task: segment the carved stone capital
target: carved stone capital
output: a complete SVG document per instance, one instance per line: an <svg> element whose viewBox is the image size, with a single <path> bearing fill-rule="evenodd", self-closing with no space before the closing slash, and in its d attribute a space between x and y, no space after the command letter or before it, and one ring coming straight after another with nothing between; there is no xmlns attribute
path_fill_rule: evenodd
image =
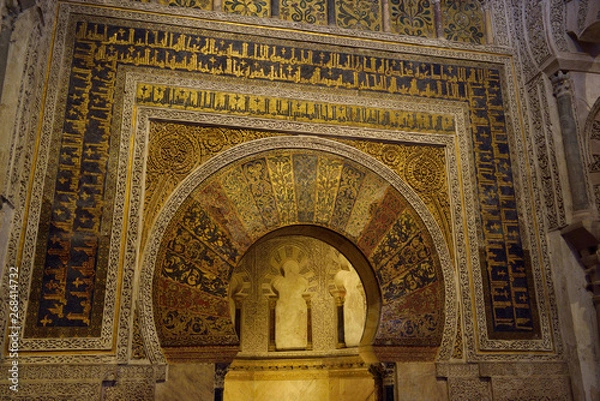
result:
<svg viewBox="0 0 600 401"><path fill-rule="evenodd" d="M226 375L229 370L230 364L228 363L216 363L215 366L215 373L214 384L215 388L224 388L224 384L225 378Z"/></svg>
<svg viewBox="0 0 600 401"><path fill-rule="evenodd" d="M577 250L580 261L585 270L587 283L586 289L593 293L593 301L597 314L600 326L600 229L600 221L583 220L570 225L561 230L561 234L570 245Z"/></svg>
<svg viewBox="0 0 600 401"><path fill-rule="evenodd" d="M14 20L22 13L33 6L37 6L37 0L7 0L2 8L0 8L0 16L2 21L2 25L5 26L11 27Z"/></svg>
<svg viewBox="0 0 600 401"><path fill-rule="evenodd" d="M10 26L15 16L18 15L19 11L18 3L14 0L7 0L4 4L0 6L0 13L1 21L3 26Z"/></svg>
<svg viewBox="0 0 600 401"><path fill-rule="evenodd" d="M240 292L235 294L231 297L234 301L236 308L241 308L244 302L248 295Z"/></svg>
<svg viewBox="0 0 600 401"><path fill-rule="evenodd" d="M598 264L598 254L599 250L598 245L600 245L600 221L590 220L580 220L562 229L561 234L566 241L578 252L580 260L586 269Z"/></svg>
<svg viewBox="0 0 600 401"><path fill-rule="evenodd" d="M0 210L4 209L5 205L10 209L14 209L14 207L10 200L8 199L2 195L0 195Z"/></svg>
<svg viewBox="0 0 600 401"><path fill-rule="evenodd" d="M567 95L571 95L571 86L570 75L568 71L562 71L560 70L553 74L550 78L553 88L553 92L554 96L558 98Z"/></svg>
<svg viewBox="0 0 600 401"><path fill-rule="evenodd" d="M573 95L571 84L570 76L568 71L560 70L550 77L553 88L553 93L556 98L558 115L561 131L566 163L569 167L568 172L570 189L572 200L573 213L584 212L589 208L589 201L587 191L587 185L584 179L583 164L579 146L577 122L575 116L575 111L573 105Z"/></svg>

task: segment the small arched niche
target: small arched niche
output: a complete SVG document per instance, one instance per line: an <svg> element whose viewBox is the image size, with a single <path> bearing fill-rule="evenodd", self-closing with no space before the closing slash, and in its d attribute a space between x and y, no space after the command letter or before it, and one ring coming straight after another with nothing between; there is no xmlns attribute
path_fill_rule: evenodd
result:
<svg viewBox="0 0 600 401"><path fill-rule="evenodd" d="M368 400L375 396L376 386L368 364L359 354L361 340L367 344L371 342L378 323L380 296L377 285L363 285L363 281L374 283L374 275L366 260L360 254L350 243L335 233L317 226L292 226L275 231L251 246L233 271L228 293L231 313L240 341L240 351L230 366L224 385L224 400L265 399L264 393L278 399L304 394L307 399L336 399L340 396L346 399ZM367 318L369 308L371 319Z"/></svg>
<svg viewBox="0 0 600 401"><path fill-rule="evenodd" d="M310 231L313 235L298 235L289 229L287 234L275 233L251 247L234 270L229 288L230 309L240 341L241 356L277 357L291 354L298 355L325 354L350 353L349 348L353 348L356 355L367 324L367 292L372 310L377 310L380 296L376 287L365 289L359 273L345 255L340 250L319 238L323 236L336 237L332 232L316 227L304 227L299 231ZM377 322L372 319L368 322L367 337L375 331Z"/></svg>

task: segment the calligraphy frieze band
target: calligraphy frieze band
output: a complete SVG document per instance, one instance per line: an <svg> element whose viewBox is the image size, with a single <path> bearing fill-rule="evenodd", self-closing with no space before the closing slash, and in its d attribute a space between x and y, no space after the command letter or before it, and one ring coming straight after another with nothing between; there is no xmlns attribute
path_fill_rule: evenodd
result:
<svg viewBox="0 0 600 401"><path fill-rule="evenodd" d="M276 97L202 90L153 84L139 83L137 90L136 103L141 106L164 107L196 111L224 113L236 115L244 115L263 116L273 119L280 119L305 122L309 122L370 127L381 129L409 129L413 131L430 133L451 134L455 133L455 126L453 116L447 114L397 110L378 107L367 107L355 105L342 105L323 102L285 99Z"/></svg>

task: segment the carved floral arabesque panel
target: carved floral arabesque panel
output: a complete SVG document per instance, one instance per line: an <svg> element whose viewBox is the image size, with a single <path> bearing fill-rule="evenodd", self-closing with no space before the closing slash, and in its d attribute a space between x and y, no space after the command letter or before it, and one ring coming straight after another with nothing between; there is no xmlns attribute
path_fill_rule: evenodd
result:
<svg viewBox="0 0 600 401"><path fill-rule="evenodd" d="M445 0L440 2L429 0L392 0L386 3L378 0L356 0L352 1L338 0L331 2L324 0L276 0L278 4L272 5L270 1L262 0L225 0L221 3L209 0L135 0L144 3L157 3L163 6L197 9L209 11L221 7L223 11L240 15L265 18L278 18L298 23L320 25L332 24L345 29L375 31L382 31L387 23L391 32L401 35L434 38L438 37L453 41L480 44L486 44L486 33L484 23L486 19L480 0ZM383 7L388 7L388 13L383 13ZM440 20L440 27L436 27L436 20Z"/></svg>

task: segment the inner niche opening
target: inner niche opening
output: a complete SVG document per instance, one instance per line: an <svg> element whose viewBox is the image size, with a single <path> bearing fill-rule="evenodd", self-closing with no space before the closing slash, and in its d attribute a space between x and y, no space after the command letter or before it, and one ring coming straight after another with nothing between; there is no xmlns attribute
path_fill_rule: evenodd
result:
<svg viewBox="0 0 600 401"><path fill-rule="evenodd" d="M349 259L359 263L364 263L343 245L339 245L350 258L345 257L337 248L319 239L297 233L279 234L264 238L251 247L236 268L230 281L229 294L231 312L240 341L241 350L229 366L224 382L223 401L317 400L375 401L378 387L368 364L359 353L360 341L370 343L376 319L370 318L378 309L372 300L377 297L367 285L367 293L360 278ZM363 265L356 265L361 274L368 276ZM330 233L326 240L336 237Z"/></svg>
<svg viewBox="0 0 600 401"><path fill-rule="evenodd" d="M236 268L230 281L229 294L231 314L239 337L241 350L237 357L283 358L303 355L312 356L358 355L358 347L364 332L367 313L366 291L357 272L350 262L339 250L323 241L305 235L285 235L259 242L249 250Z"/></svg>

